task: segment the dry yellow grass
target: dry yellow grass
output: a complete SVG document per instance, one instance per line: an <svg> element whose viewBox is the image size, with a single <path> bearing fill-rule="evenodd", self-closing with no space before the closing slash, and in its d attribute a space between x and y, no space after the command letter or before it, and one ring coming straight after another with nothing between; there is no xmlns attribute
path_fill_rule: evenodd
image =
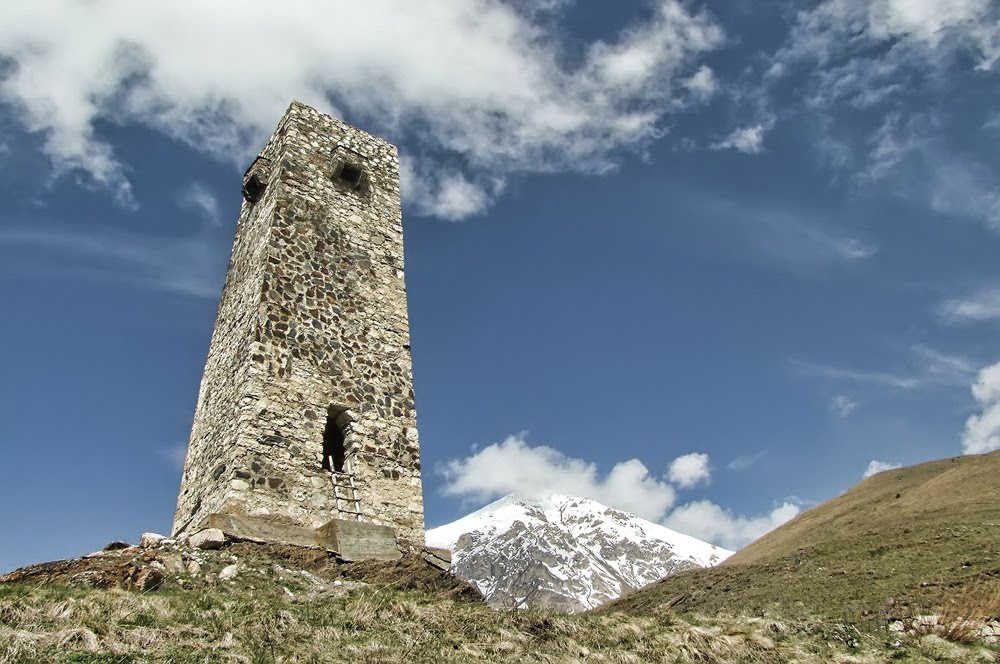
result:
<svg viewBox="0 0 1000 664"><path fill-rule="evenodd" d="M778 619L681 617L663 609L641 616L612 613L565 616L532 611L496 612L469 595L416 587L402 579L355 584L345 593L298 586L290 596L281 583L263 572L253 577L248 571L241 585L220 583L189 591L175 589L152 593L72 588L56 585L0 585L0 664L43 662L127 664L133 662L237 662L277 664L281 662L379 662L409 664L425 662L577 662L634 663L655 662L724 664L744 661L758 664L852 662L996 661L996 653L986 648L918 635L900 637L898 644L881 637L849 633L844 627L813 621L787 621Z"/></svg>

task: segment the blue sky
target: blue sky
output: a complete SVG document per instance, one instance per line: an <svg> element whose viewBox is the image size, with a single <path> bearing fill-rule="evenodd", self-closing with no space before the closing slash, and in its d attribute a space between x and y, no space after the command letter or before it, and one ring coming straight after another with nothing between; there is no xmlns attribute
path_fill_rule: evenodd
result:
<svg viewBox="0 0 1000 664"><path fill-rule="evenodd" d="M445 0L429 6L383 0L336 9L329 3L301 2L277 16L260 5L180 1L159 7L122 0L50 0L0 7L0 153L2 160L0 235L2 449L0 569L84 553L115 539L169 529L186 441L240 201L240 176L293 97L398 143L404 164L404 226L414 368L428 526L441 525L507 492L552 489L591 497L733 548L856 483L869 470L1000 448L1000 262L1000 192L996 154L1000 143L1000 10L989 0L645 1L611 3Z"/></svg>

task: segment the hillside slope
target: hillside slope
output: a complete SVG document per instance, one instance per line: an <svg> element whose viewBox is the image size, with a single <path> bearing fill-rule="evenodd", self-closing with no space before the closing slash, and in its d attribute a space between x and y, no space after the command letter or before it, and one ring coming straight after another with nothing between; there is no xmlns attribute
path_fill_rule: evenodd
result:
<svg viewBox="0 0 1000 664"><path fill-rule="evenodd" d="M499 662L661 662L713 664L752 662L759 664L853 662L997 661L993 646L950 643L936 634L902 633L888 641L883 635L858 634L835 624L755 618L725 619L681 618L657 609L646 615L604 614L556 615L536 610L494 612L472 589L413 555L396 562L341 563L321 550L232 542L216 550L199 550L165 540L150 546L112 548L83 558L31 566L0 578L0 664L39 662L122 664L144 662L247 662L382 663ZM141 570L160 570L156 583L139 582Z"/></svg>
<svg viewBox="0 0 1000 664"><path fill-rule="evenodd" d="M804 513L733 555L718 567L677 574L612 605L609 610L641 612L662 604L703 612L758 612L770 609L837 617L847 614L884 611L901 615L936 606L969 592L985 591L1000 585L1000 451L985 455L950 458L884 472L866 479L842 495Z"/></svg>

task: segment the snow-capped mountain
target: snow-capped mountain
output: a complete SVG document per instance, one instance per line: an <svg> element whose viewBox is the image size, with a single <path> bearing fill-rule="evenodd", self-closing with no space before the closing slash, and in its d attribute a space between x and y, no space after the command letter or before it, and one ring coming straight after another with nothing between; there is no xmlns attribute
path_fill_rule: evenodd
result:
<svg viewBox="0 0 1000 664"><path fill-rule="evenodd" d="M426 531L427 546L452 550L452 573L476 586L495 608L540 607L572 612L590 609L671 574L695 567L713 566L734 553L586 498L576 498L549 493L533 499L509 495L457 521Z"/></svg>

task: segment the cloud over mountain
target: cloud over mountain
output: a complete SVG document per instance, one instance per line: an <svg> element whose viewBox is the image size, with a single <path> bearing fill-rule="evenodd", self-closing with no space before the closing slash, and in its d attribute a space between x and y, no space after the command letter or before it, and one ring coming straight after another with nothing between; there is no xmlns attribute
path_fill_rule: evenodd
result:
<svg viewBox="0 0 1000 664"><path fill-rule="evenodd" d="M766 514L758 516L737 515L707 500L695 501L673 508L677 493L675 487L688 488L709 479L710 458L707 454L691 453L675 458L663 479L653 476L643 462L634 458L616 463L607 474L601 476L595 464L566 455L550 447L529 445L522 434L474 451L467 457L448 461L440 470L445 479L444 494L488 501L511 493L530 498L551 492L591 499L730 549L738 548L795 516L799 510L792 503L785 503Z"/></svg>

